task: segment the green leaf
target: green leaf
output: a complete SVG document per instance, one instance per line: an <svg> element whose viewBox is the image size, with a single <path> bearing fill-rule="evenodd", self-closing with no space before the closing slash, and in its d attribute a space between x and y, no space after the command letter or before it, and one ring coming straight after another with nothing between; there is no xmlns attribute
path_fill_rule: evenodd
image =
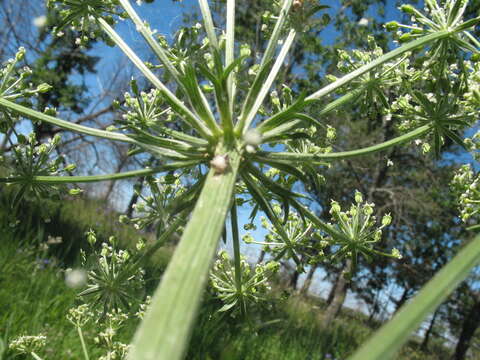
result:
<svg viewBox="0 0 480 360"><path fill-rule="evenodd" d="M433 277L408 304L404 305L391 321L386 324L352 356L348 360L383 360L393 358L397 350L407 341L410 336L420 325L424 320L428 314L432 313L448 296L469 274L470 270L480 262L480 236L477 235L474 239L467 244L456 256Z"/></svg>

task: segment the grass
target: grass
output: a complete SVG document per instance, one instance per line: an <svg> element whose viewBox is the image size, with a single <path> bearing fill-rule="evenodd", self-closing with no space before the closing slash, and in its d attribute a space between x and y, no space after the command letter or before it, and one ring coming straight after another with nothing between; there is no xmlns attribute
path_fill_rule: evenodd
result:
<svg viewBox="0 0 480 360"><path fill-rule="evenodd" d="M82 200L58 205L44 203L40 205L34 203L23 209L19 218L21 223L12 228L5 219L6 207L0 207L0 356L1 360L23 358L7 350L1 355L3 345L22 334L35 335L43 332L48 338L47 346L41 354L48 360L82 359L81 345L74 327L66 319L67 310L76 304L75 292L64 285L64 269L66 265L74 265L79 248L85 245L85 231L92 227L96 229L100 238L115 235L127 246L134 239L138 239L138 234L131 228L118 226L116 213L103 211L100 203L92 200ZM280 288L272 293L272 303L269 307L256 309L251 318L244 320L215 312L221 306L211 293L207 293L190 345L188 359L297 360L344 359L356 349L373 331L363 314L346 309L326 331L320 327L321 309L324 305L321 300L314 298L303 298L298 295L284 296ZM167 247L158 253L151 263L146 264L148 291L153 291L172 251L172 247ZM397 359L448 359L449 352L441 346L432 346L434 352L429 355L418 350L418 342L412 340L400 353ZM93 341L98 331L94 323L85 327L84 332L91 359L97 359L105 351ZM128 344L138 323L136 319L128 322L119 335L120 339ZM49 236L63 236L64 243L44 249L38 245ZM40 215L40 206L48 211L51 221L47 223Z"/></svg>

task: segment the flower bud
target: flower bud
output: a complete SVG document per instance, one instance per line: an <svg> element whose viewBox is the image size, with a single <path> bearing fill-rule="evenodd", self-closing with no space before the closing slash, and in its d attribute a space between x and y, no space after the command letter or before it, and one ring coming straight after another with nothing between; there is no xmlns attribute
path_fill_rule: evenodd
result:
<svg viewBox="0 0 480 360"><path fill-rule="evenodd" d="M248 145L255 146L253 147L259 146L262 142L262 137L261 133L254 129L250 129L244 134L243 138L246 144Z"/></svg>
<svg viewBox="0 0 480 360"><path fill-rule="evenodd" d="M65 171L70 172L75 170L76 169L76 165L74 164L71 164L67 165L64 169Z"/></svg>
<svg viewBox="0 0 480 360"><path fill-rule="evenodd" d="M36 90L39 93L45 93L52 89L52 86L46 83L43 83L39 85Z"/></svg>
<svg viewBox="0 0 480 360"><path fill-rule="evenodd" d="M409 33L406 33L402 34L399 38L399 42L401 42L401 43L410 41L412 39L412 35Z"/></svg>
<svg viewBox="0 0 480 360"><path fill-rule="evenodd" d="M387 226L391 224L392 218L390 214L385 214L382 219L382 224L383 226Z"/></svg>
<svg viewBox="0 0 480 360"><path fill-rule="evenodd" d="M399 23L395 21L391 21L385 24L386 31L396 31L399 27Z"/></svg>
<svg viewBox="0 0 480 360"><path fill-rule="evenodd" d="M249 57L251 54L251 49L249 45L247 44L242 44L240 48L240 56L243 57Z"/></svg>
<svg viewBox="0 0 480 360"><path fill-rule="evenodd" d="M82 190L78 188L73 188L75 189L70 189L69 192L70 195L75 196L81 194L83 191Z"/></svg>
<svg viewBox="0 0 480 360"><path fill-rule="evenodd" d="M397 259L402 259L403 257L398 249L394 248L393 248L391 253L392 257L393 257Z"/></svg>
<svg viewBox="0 0 480 360"><path fill-rule="evenodd" d="M407 14L414 14L415 10L415 8L411 5L407 4L403 4L400 8L401 11L406 13Z"/></svg>
<svg viewBox="0 0 480 360"><path fill-rule="evenodd" d="M359 204L363 202L363 198L362 194L358 191L356 191L355 194L355 200L357 204Z"/></svg>
<svg viewBox="0 0 480 360"><path fill-rule="evenodd" d="M337 213L339 213L341 210L341 208L337 201L332 200L331 203L331 205L330 214Z"/></svg>
<svg viewBox="0 0 480 360"><path fill-rule="evenodd" d="M95 232L91 229L87 232L87 241L92 247L96 242L97 240Z"/></svg>
<svg viewBox="0 0 480 360"><path fill-rule="evenodd" d="M17 62L23 60L23 59L25 56L26 51L24 47L20 47L17 53L16 54L15 59Z"/></svg>

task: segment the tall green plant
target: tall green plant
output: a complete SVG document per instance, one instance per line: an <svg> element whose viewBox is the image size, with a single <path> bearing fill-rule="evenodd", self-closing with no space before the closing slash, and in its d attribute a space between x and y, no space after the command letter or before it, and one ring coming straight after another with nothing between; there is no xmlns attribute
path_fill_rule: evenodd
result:
<svg viewBox="0 0 480 360"><path fill-rule="evenodd" d="M391 217L385 217L379 227L373 215L373 204L364 204L360 193L356 194L356 203L346 212L342 212L338 203L332 202L334 224L324 223L302 203L302 196L291 189L294 184L316 179L323 166L331 161L362 156L421 139L427 151L431 141L437 155L446 137L464 146L460 132L473 124L478 106L475 95L468 96L468 80L478 65L464 59L466 53L473 53L472 60L478 57L478 42L470 32L480 19L462 20L467 1L446 0L441 8L435 0L426 1L426 12L422 13L408 4L401 9L413 17L414 25L387 24L388 29L406 28L409 32L397 35L403 45L385 54L376 51L358 56L356 63L344 56L350 70L347 74L309 95L303 94L295 99L291 89L283 87L280 96L272 87L281 88L275 81L298 35L310 16L323 8L311 0L292 0L272 1L275 23L264 23L270 38L259 63L247 69L245 59L251 55L248 45L235 43L235 0L226 0L226 33L218 33L207 0L198 0L205 24L181 32L172 45L154 35L148 24L142 21L128 0L48 1L65 19L53 32L59 37L68 25L82 31L79 43L87 42L88 37L105 36L127 56L154 88L149 94L139 93L132 83L135 100L126 102L130 110L118 129L101 130L75 124L35 110L20 101L26 96L49 89L26 90L26 76L15 77L15 60L1 73L0 101L5 129L20 117L51 124L69 131L127 143L132 146L132 154L147 152L163 160L163 166L112 175L59 177L61 164L51 161L48 150L56 144L39 145L32 136L28 141L18 134L19 143L14 146L11 175L0 182L21 184L18 198L32 191L40 197L65 188L61 184L122 179L170 171L192 175L196 182L190 190L179 195L171 208L172 214L192 210L178 246L133 341L130 359L180 359L184 354L212 261L229 212L235 217L237 204L247 199L253 206L253 218L258 211L264 212L275 231L281 248L276 258L289 257L299 264L303 251L285 225L289 219L290 209L294 209L310 230L304 234L318 239L318 253L327 245L337 250L334 257L347 257L355 264L358 256L372 257L380 255L399 258L397 249L386 255L374 249L383 228L389 224ZM399 135L394 139L366 148L341 152L331 152L332 129L316 118L360 98L367 103L378 97L383 104L385 114L400 120ZM157 57L159 64L146 64L115 31L114 24L120 19L130 19ZM234 285L245 313L244 291L250 280L242 275L237 222L232 220L234 247ZM398 346L415 324L411 323L400 332L388 332L387 336ZM160 68L177 83L177 88L169 88L155 73L153 68ZM463 266L452 270L456 281L476 262L472 258ZM237 85L243 71L251 77L247 91L240 91ZM393 107L383 93L393 87L400 95ZM418 314L424 316L436 303L418 301ZM331 96L330 101L318 114L311 114L314 104ZM416 91L409 85L413 80L425 85L425 92ZM424 59L424 67L420 69L412 65L410 58ZM448 288L453 282L441 276L439 282ZM274 168L282 174L282 181L268 172ZM178 221L168 230L173 232L182 222ZM329 260L320 256L317 260Z"/></svg>

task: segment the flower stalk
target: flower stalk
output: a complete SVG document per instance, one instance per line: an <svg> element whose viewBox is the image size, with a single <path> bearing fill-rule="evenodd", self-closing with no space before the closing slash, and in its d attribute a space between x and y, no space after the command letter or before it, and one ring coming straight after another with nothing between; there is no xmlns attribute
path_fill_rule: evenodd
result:
<svg viewBox="0 0 480 360"><path fill-rule="evenodd" d="M154 294L151 305L148 310L142 323L136 332L133 342L133 349L130 354L130 359L141 360L157 360L160 353L165 359L177 360L182 359L186 347L208 274L225 222L226 216L232 205L232 198L241 156L237 149L223 150L218 152L228 157L228 167L224 173L218 173L213 167L209 173L187 226L159 286Z"/></svg>

